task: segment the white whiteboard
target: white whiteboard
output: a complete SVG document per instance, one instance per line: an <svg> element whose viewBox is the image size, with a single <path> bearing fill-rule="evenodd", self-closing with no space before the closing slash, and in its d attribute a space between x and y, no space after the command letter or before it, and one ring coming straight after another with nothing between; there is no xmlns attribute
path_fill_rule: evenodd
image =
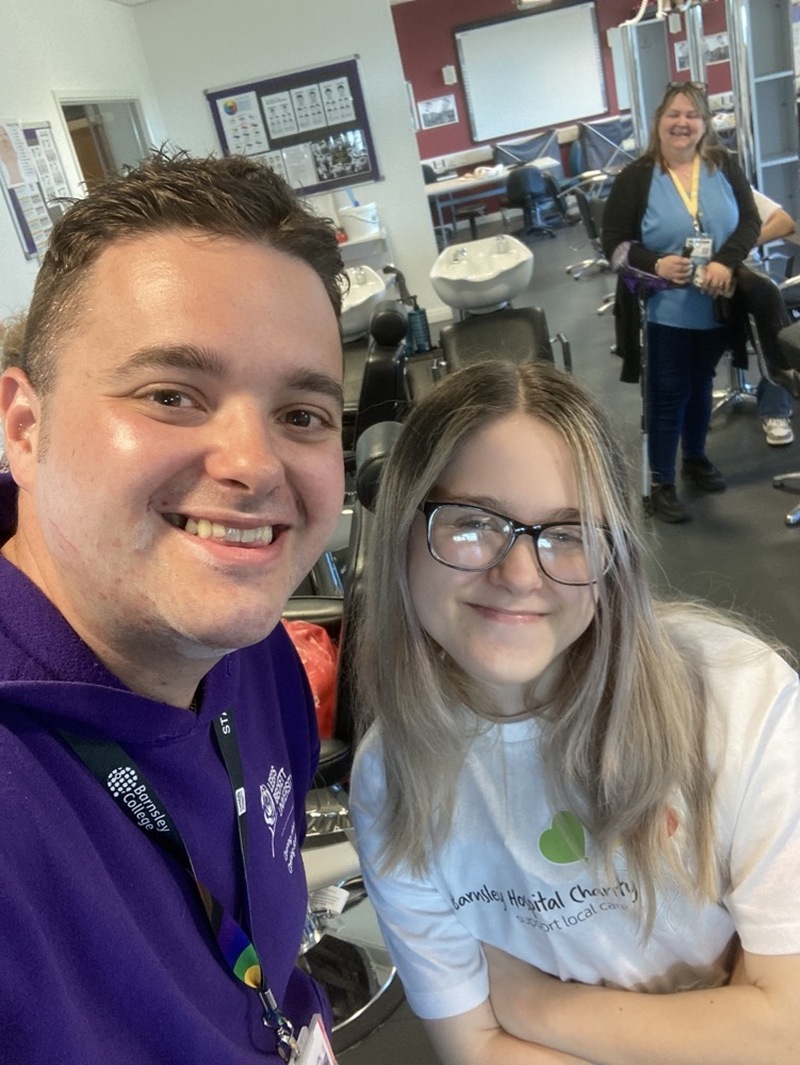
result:
<svg viewBox="0 0 800 1065"><path fill-rule="evenodd" d="M486 141L538 128L547 127L604 113L607 105L600 50L593 2L575 6L456 30L455 34L474 141Z"/></svg>

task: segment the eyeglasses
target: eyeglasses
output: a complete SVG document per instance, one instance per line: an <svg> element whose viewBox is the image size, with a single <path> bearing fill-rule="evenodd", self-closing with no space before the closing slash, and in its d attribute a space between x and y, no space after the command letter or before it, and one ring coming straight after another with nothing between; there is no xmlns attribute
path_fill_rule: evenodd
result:
<svg viewBox="0 0 800 1065"><path fill-rule="evenodd" d="M503 560L521 535L531 535L540 571L555 583L578 586L596 583L608 570L612 556L608 527L601 525L586 526L579 522L556 522L526 525L508 517L476 505L428 501L419 506L427 521L427 545L432 558L446 566L463 571L480 572L491 570Z"/></svg>
<svg viewBox="0 0 800 1065"><path fill-rule="evenodd" d="M706 82L683 80L669 81L665 89L665 94L674 90L683 90L687 88L706 95L708 86Z"/></svg>

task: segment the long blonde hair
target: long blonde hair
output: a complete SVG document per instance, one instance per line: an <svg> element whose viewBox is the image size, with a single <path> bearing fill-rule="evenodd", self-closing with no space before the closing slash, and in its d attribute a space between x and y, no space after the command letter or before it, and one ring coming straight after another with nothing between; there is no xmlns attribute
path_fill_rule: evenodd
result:
<svg viewBox="0 0 800 1065"><path fill-rule="evenodd" d="M710 776L706 765L703 672L674 636L676 629L654 605L635 528L638 502L624 455L600 407L573 378L542 362L521 365L489 360L449 376L413 409L384 471L379 492L356 643L356 688L365 726L373 721L379 730L386 781L384 869L406 863L417 873L426 869L437 845L446 837L451 822L457 777L472 738L486 724L476 711L486 706L486 693L447 657L420 627L408 590L407 557L409 534L417 509L463 444L489 424L512 413L524 412L555 430L565 442L573 460L582 515L600 514L611 531L614 561L597 588L597 614L585 633L567 650L558 689L541 715L543 763L549 767L551 793L566 798L588 829L607 866L619 846L642 883L648 922L653 912L654 888L667 854L668 808L679 794L687 814L690 870L675 869L680 879L701 896L714 895Z"/></svg>

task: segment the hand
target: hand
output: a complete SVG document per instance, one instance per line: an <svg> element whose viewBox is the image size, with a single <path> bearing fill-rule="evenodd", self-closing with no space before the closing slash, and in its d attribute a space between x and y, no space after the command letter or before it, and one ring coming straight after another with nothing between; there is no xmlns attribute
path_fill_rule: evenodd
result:
<svg viewBox="0 0 800 1065"><path fill-rule="evenodd" d="M731 269L717 262L710 262L705 265L701 291L710 296L731 296L733 289L733 274Z"/></svg>
<svg viewBox="0 0 800 1065"><path fill-rule="evenodd" d="M689 259L678 255L666 255L658 259L656 272L658 276L676 285L685 285L691 278L691 263Z"/></svg>

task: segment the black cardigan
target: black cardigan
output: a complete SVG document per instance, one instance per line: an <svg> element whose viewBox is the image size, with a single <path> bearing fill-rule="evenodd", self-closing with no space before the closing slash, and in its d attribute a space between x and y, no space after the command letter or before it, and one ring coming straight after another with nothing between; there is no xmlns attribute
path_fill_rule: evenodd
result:
<svg viewBox="0 0 800 1065"><path fill-rule="evenodd" d="M624 241L633 241L629 256L630 265L645 272L655 273L655 263L664 253L651 250L641 243L641 228L647 204L655 164L651 158L643 156L626 167L615 180L604 209L602 220L602 242L605 256L610 260L615 249ZM747 178L732 157L726 152L719 167L730 183L739 208L739 223L728 239L711 259L734 270L742 263L756 243L760 229L760 219ZM623 360L621 381L637 383L640 373L640 316L638 299L618 277L614 311L615 317L617 353ZM732 317L730 344L740 358L745 350L741 316L735 313Z"/></svg>

